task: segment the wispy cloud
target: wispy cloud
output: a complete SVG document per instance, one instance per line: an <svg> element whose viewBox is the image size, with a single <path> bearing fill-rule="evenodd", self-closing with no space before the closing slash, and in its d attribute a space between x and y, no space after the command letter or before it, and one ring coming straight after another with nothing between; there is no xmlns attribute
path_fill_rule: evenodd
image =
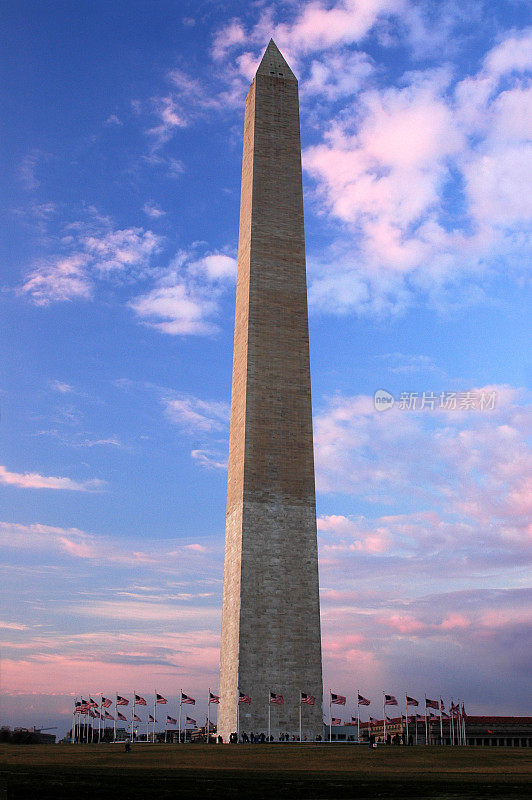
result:
<svg viewBox="0 0 532 800"><path fill-rule="evenodd" d="M210 469L214 469L227 470L227 460L225 460L219 455L207 450L200 449L196 449L191 451L192 458L202 465Z"/></svg>
<svg viewBox="0 0 532 800"><path fill-rule="evenodd" d="M61 302L82 299L87 300L92 298L94 293L94 285L93 281L86 271L89 260L86 254L77 254L59 259L53 262L39 265L32 269L28 274L20 290L23 293L28 294L35 305L46 306L54 302Z"/></svg>
<svg viewBox="0 0 532 800"><path fill-rule="evenodd" d="M221 402L206 401L196 397L167 395L162 397L166 416L173 422L190 431L220 431L226 429L229 419L229 404ZM203 451L195 451L199 453Z"/></svg>
<svg viewBox="0 0 532 800"><path fill-rule="evenodd" d="M80 481L76 481L69 478L63 477L44 476L37 473L17 473L9 471L4 466L0 466L0 483L20 488L35 489L44 489L91 492L102 490L106 482L99 479L91 479Z"/></svg>
<svg viewBox="0 0 532 800"><path fill-rule="evenodd" d="M74 387L71 385L56 379L57 380L51 380L49 383L51 389L62 394L68 394L74 392Z"/></svg>
<svg viewBox="0 0 532 800"><path fill-rule="evenodd" d="M68 254L48 259L29 270L19 290L21 294L25 294L37 305L45 306L55 302L71 301L80 299L89 300L94 297L98 281L104 280L119 283L137 281L152 274L150 267L151 260L160 250L162 237L140 227L114 229L109 220L100 216L93 210L91 218L68 225L56 245Z"/></svg>

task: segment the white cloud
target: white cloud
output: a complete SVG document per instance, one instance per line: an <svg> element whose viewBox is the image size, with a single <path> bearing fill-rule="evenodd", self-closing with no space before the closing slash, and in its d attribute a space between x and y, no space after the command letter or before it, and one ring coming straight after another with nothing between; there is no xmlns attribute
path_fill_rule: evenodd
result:
<svg viewBox="0 0 532 800"><path fill-rule="evenodd" d="M211 254L191 263L189 269L191 273L204 274L206 278L212 281L224 280L225 279L236 280L237 263L236 259L222 254Z"/></svg>
<svg viewBox="0 0 532 800"><path fill-rule="evenodd" d="M44 476L37 473L17 473L9 471L4 466L0 466L0 483L21 488L38 489L46 489L76 491L86 491L88 492L101 490L105 485L105 481L97 479L90 479L82 481L75 481L69 478L62 477Z"/></svg>
<svg viewBox="0 0 532 800"><path fill-rule="evenodd" d="M20 177L25 187L29 192L34 191L39 187L40 183L36 176L36 169L42 155L39 151L34 150L23 158L20 167Z"/></svg>
<svg viewBox="0 0 532 800"><path fill-rule="evenodd" d="M149 230L139 227L113 229L110 219L99 215L95 209L90 208L88 218L68 225L57 242L58 248L69 251L67 255L59 256L35 267L29 271L19 291L29 296L34 304L44 306L57 302L93 298L98 280L109 280L120 283L139 280L152 274L151 260L160 250L163 239Z"/></svg>
<svg viewBox="0 0 532 800"><path fill-rule="evenodd" d="M321 95L330 101L346 96L353 95L366 85L376 69L371 59L366 53L356 51L331 54L322 60L312 60L310 67L310 75L302 84L302 95L303 101L315 95Z"/></svg>
<svg viewBox="0 0 532 800"><path fill-rule="evenodd" d="M296 54L328 49L337 45L351 44L364 38L380 19L400 15L406 4L401 0L367 0L363 3L353 0L340 0L328 7L319 2L311 2L299 6L293 21L274 24L272 12L267 9L259 21L250 31L246 30L242 22L235 19L218 31L214 38L211 56L217 61L227 60L229 51L249 43L263 47L271 36L292 64Z"/></svg>
<svg viewBox="0 0 532 800"><path fill-rule="evenodd" d="M191 451L192 458L202 465L210 469L214 469L227 470L227 460L222 460L220 456L213 453L207 450L201 449L196 449Z"/></svg>
<svg viewBox="0 0 532 800"><path fill-rule="evenodd" d="M219 329L214 320L219 315L219 299L229 283L234 281L236 274L236 259L220 253L209 254L199 259L193 249L191 252L182 251L177 254L167 272L160 278L156 287L149 292L130 301L129 305L145 324L163 333L174 335L209 335L217 333Z"/></svg>
<svg viewBox="0 0 532 800"><path fill-rule="evenodd" d="M217 306L215 301L192 289L187 288L183 282L167 286L160 286L147 293L132 300L129 305L145 324L163 333L174 335L208 335L214 333L219 329L208 319L216 314Z"/></svg>
<svg viewBox="0 0 532 800"><path fill-rule="evenodd" d="M85 237L82 242L85 249L92 261L91 268L104 277L111 275L120 276L132 272L139 276L149 264L151 257L159 251L161 242L161 237L148 230L141 228L130 228L126 229L110 231L100 235Z"/></svg>
<svg viewBox="0 0 532 800"><path fill-rule="evenodd" d="M150 218L157 219L161 217L166 215L166 212L163 210L156 204L150 201L149 201L144 204L143 209L144 213L146 213Z"/></svg>
<svg viewBox="0 0 532 800"><path fill-rule="evenodd" d="M30 271L20 289L22 293L29 295L35 305L46 306L53 302L60 302L78 299L91 299L94 291L93 282L86 271L88 257L84 254L76 254L71 256L58 259L55 263L39 265Z"/></svg>
<svg viewBox="0 0 532 800"><path fill-rule="evenodd" d="M105 124L111 126L122 126L123 124L122 122L116 114L112 114L108 116L109 117L105 120Z"/></svg>
<svg viewBox="0 0 532 800"><path fill-rule="evenodd" d="M479 278L496 266L501 255L516 276L526 268L529 239L521 224L532 215L531 197L526 187L527 166L532 167L530 89L521 71L526 63L522 42L532 36L510 37L488 53L478 74L453 86L450 73L446 70L406 73L400 86L366 91L359 94L356 114L343 115L328 128L322 142L305 149L304 166L316 183L315 201L317 208L342 224L345 232L322 258L323 264L312 272L310 303L324 311L344 313L352 309L362 312L396 313L413 303L416 293L427 293L433 305L445 304L456 291L464 304L484 299L484 287ZM454 210L457 202L464 208L459 217ZM326 265L330 257L334 270Z"/></svg>
<svg viewBox="0 0 532 800"><path fill-rule="evenodd" d="M220 431L226 429L229 419L229 407L227 403L216 401L208 401L189 396L163 396L162 401L165 408L165 414L171 421L190 431ZM198 454L205 451L193 451Z"/></svg>
<svg viewBox="0 0 532 800"><path fill-rule="evenodd" d="M55 391L59 392L61 394L66 394L74 392L74 387L71 385L61 381L57 380L53 380L49 382L50 387Z"/></svg>

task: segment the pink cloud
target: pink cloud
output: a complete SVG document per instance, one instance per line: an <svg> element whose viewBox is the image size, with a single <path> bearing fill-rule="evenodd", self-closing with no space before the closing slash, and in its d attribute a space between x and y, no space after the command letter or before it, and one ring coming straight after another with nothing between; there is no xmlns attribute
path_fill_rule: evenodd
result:
<svg viewBox="0 0 532 800"><path fill-rule="evenodd" d="M46 489L76 491L84 491L88 492L101 490L105 485L105 482L98 479L91 479L83 481L75 481L69 478L60 477L44 476L37 473L17 473L9 471L3 466L0 466L0 483L22 488L37 489Z"/></svg>
<svg viewBox="0 0 532 800"><path fill-rule="evenodd" d="M471 626L471 621L466 617L462 614L456 613L452 613L447 616L440 624L440 628L443 630L453 630L463 628L467 628Z"/></svg>

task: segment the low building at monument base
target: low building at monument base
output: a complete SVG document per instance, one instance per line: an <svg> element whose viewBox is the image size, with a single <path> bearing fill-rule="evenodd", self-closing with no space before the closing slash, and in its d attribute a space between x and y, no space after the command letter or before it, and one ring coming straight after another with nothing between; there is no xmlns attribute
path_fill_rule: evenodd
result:
<svg viewBox="0 0 532 800"><path fill-rule="evenodd" d="M465 746L493 746L532 747L532 717L488 716L468 716L465 721ZM409 739L412 744L426 744L424 718L418 719L416 743L416 722L409 722L407 739L407 728L404 716L386 721L386 734L383 719L372 722L360 722L360 741L368 741L370 736L374 736L376 742L385 743L385 739L390 744L407 744ZM451 745L453 737L456 744L457 738L456 729L454 735L448 718L443 720L441 730L438 717L429 723L427 733L428 743L432 745ZM331 740L336 741L347 741L347 732L354 728L356 738L356 723L348 726L333 726ZM325 739L329 740L329 729L326 725Z"/></svg>

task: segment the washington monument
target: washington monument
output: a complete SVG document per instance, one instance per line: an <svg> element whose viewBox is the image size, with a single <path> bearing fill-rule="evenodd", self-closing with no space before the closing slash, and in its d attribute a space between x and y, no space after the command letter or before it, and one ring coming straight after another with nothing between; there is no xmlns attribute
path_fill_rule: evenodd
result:
<svg viewBox="0 0 532 800"><path fill-rule="evenodd" d="M271 39L246 97L240 217L226 528L218 729L225 742L237 728L237 712L240 732L267 733L269 719L276 740L280 732L298 736L300 712L303 736L312 739L322 732L322 674L313 446L299 112L297 79ZM284 704L270 703L270 692L283 697ZM301 703L301 692L316 699L314 704ZM251 699L251 703L239 703L239 692Z"/></svg>

